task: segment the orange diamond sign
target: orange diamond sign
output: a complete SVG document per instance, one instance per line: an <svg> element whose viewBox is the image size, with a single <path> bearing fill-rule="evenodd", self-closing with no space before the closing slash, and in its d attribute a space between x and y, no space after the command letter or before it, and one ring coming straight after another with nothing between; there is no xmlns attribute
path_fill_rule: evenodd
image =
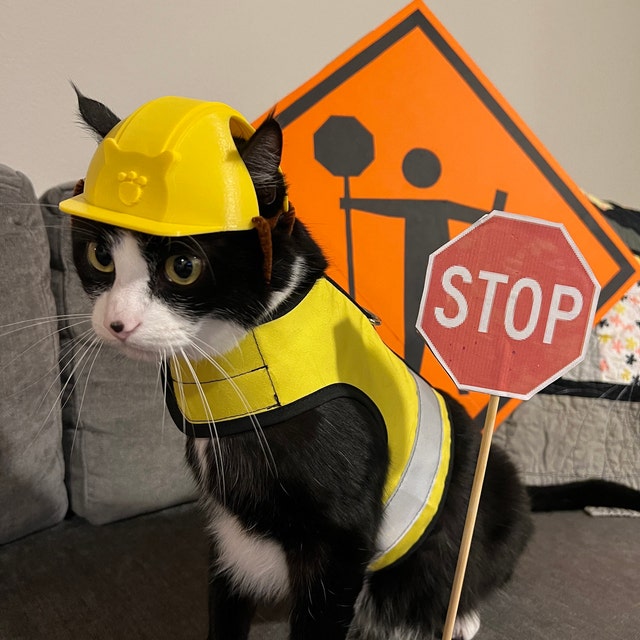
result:
<svg viewBox="0 0 640 640"><path fill-rule="evenodd" d="M278 104L278 119L284 128L285 146L283 166L298 213L330 258L332 276L362 304L382 318L380 332L388 345L431 383L457 396L474 417L486 407L487 396L475 392L459 393L415 330L429 255L488 212L496 209L562 223L588 262L601 286L598 317L638 278L633 257L586 198L467 55L421 2L413 2L338 58L324 70ZM509 399L498 415L503 419L518 402Z"/></svg>

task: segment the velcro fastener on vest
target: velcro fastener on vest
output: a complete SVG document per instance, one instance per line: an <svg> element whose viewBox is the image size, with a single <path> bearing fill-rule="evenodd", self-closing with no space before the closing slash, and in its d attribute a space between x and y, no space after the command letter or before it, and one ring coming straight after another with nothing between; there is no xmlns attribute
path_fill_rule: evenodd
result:
<svg viewBox="0 0 640 640"><path fill-rule="evenodd" d="M262 412L279 407L280 403L267 366L259 349L254 335L250 333L242 342L242 350L234 350L223 360L224 366L213 359L204 359L194 362L176 358L171 361L171 380L174 395L178 399L183 416L191 424L207 424Z"/></svg>

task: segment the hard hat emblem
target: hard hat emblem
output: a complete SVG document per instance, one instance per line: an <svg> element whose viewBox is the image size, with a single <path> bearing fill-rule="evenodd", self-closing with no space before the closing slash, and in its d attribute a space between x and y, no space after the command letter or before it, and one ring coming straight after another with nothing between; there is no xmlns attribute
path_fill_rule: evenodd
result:
<svg viewBox="0 0 640 640"><path fill-rule="evenodd" d="M117 177L120 184L118 192L120 200L126 205L134 205L141 199L144 188L148 181L146 176L140 175L134 170L128 172L120 171Z"/></svg>
<svg viewBox="0 0 640 640"><path fill-rule="evenodd" d="M98 178L98 183L104 180L104 197L115 197L124 205L131 207L141 202L144 198L147 206L165 206L167 196L166 175L172 163L178 161L178 153L166 150L154 156L150 156L140 152L133 152L122 150L114 139L108 138L104 140L105 173L103 178Z"/></svg>

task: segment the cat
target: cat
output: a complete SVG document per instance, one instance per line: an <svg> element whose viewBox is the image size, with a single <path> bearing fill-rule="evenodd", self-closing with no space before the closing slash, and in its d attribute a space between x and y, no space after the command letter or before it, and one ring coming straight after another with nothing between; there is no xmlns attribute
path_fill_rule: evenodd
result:
<svg viewBox="0 0 640 640"><path fill-rule="evenodd" d="M246 640L257 604L284 600L290 604L290 639L411 640L439 637L444 623L480 437L461 405L441 392L444 422L451 425L452 459L438 512L408 554L373 571L385 518L383 498L391 464L387 435L377 410L357 395L339 394L268 425L261 414L248 416L240 432L220 435L214 420L206 420L205 437L193 437L176 407L180 400L180 375L197 377L199 363L211 362L221 370L240 343L277 320L304 317L299 310L320 289L370 326L369 320L326 276L327 260L303 223L287 212L287 185L279 168L283 142L281 127L271 114L249 138L235 137L236 145L253 183L261 217L269 223L271 260L265 261L265 246L257 229L172 237L152 235L72 216L73 259L82 284L93 302L92 327L101 340L129 357L162 361L168 399L176 425L186 432L186 457L198 486L211 542L209 601L209 640ZM508 581L531 533L528 499L514 467L503 452L492 448L454 635L459 640L470 640L479 629L478 603ZM101 140L120 122L110 109L78 92L80 114L87 127ZM274 348L284 353L290 348L289 336ZM289 362L307 360L302 354L293 353ZM204 406L204 379L197 392ZM367 370L374 365L362 361L360 369ZM175 362L185 361L182 374Z"/></svg>

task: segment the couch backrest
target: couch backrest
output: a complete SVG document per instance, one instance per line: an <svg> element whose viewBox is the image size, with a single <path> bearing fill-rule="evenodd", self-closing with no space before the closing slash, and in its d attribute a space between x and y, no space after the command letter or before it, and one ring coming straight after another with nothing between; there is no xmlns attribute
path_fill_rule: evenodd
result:
<svg viewBox="0 0 640 640"><path fill-rule="evenodd" d="M64 481L64 460L61 435L62 429L59 398L58 351L56 308L50 285L49 248L39 206L31 184L26 176L0 164L0 543L5 543L56 523L64 518L68 504Z"/></svg>
<svg viewBox="0 0 640 640"><path fill-rule="evenodd" d="M103 348L100 352L88 350L90 304L80 286L71 261L70 218L58 211L57 203L70 194L71 184L51 189L38 202L27 177L0 164L0 545L63 520L69 506L73 512L97 525L194 500L195 488L184 461L184 437L173 425L165 408L156 365L128 361Z"/></svg>

